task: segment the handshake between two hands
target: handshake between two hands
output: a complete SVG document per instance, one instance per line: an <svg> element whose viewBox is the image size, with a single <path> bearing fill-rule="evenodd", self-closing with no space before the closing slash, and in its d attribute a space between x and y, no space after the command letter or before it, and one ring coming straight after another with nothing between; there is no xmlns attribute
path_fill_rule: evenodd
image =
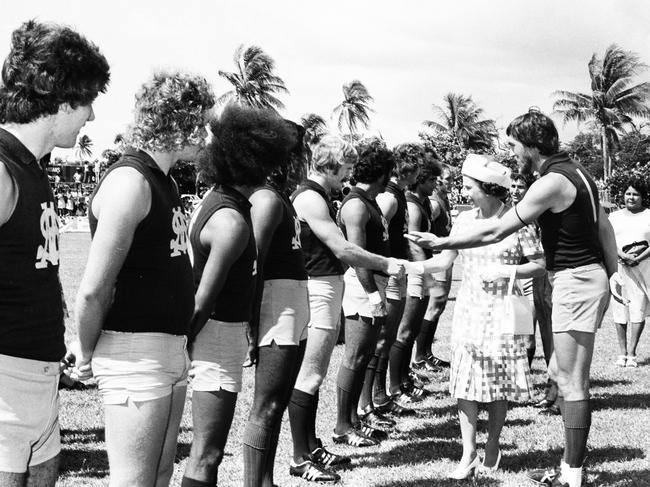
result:
<svg viewBox="0 0 650 487"><path fill-rule="evenodd" d="M75 382L90 380L93 376L90 359L85 359L81 351L81 347L79 341L73 341L70 345L64 358L60 363L60 372Z"/></svg>

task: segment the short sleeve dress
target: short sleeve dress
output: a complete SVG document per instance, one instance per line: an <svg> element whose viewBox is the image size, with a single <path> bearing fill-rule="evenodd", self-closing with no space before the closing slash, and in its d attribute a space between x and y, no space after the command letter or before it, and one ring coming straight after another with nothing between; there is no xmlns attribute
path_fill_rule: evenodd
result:
<svg viewBox="0 0 650 487"><path fill-rule="evenodd" d="M527 226L510 235L500 242L491 245L458 251L463 267L461 283L458 292L452 323L452 361L450 375L450 392L453 397L480 402L491 402L499 400L522 401L530 399L531 388L530 373L523 335L502 334L500 318L504 315L504 297L507 291L507 278L486 284L480 277L481 271L485 266L497 264L518 265L522 257L537 258L543 255L541 243L533 226ZM452 235L462 233L473 226L480 218L478 209L473 209L460 214L452 229ZM493 218L501 218L508 208L504 206Z"/></svg>

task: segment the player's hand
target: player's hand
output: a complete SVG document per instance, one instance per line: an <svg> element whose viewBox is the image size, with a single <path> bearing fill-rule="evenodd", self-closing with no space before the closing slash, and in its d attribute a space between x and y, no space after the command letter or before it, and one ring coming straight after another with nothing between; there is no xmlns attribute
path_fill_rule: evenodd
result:
<svg viewBox="0 0 650 487"><path fill-rule="evenodd" d="M424 266L422 261L415 261L413 262L405 262L404 266L406 274L413 275L422 275L425 273Z"/></svg>
<svg viewBox="0 0 650 487"><path fill-rule="evenodd" d="M623 284L622 278L617 271L610 276L609 281L610 291L614 299L620 303L624 305L629 304L629 300L622 296Z"/></svg>
<svg viewBox="0 0 650 487"><path fill-rule="evenodd" d="M242 365L244 367L251 367L257 363L258 355L258 344L257 327L254 327L249 324L246 328L246 333L248 345L245 361Z"/></svg>
<svg viewBox="0 0 650 487"><path fill-rule="evenodd" d="M442 249L442 239L431 233L425 232L421 232L413 231L403 235L405 238L421 247L429 249L438 250Z"/></svg>
<svg viewBox="0 0 650 487"><path fill-rule="evenodd" d="M488 265L484 267L480 270L480 278L485 282L492 282L503 279L509 279L511 275L511 266L507 265L500 265L496 264L494 265Z"/></svg>
<svg viewBox="0 0 650 487"><path fill-rule="evenodd" d="M368 294L368 299L371 315L373 317L385 317L387 314L387 310L385 297L384 297L378 292L380 291L376 291Z"/></svg>
<svg viewBox="0 0 650 487"><path fill-rule="evenodd" d="M399 279L403 277L405 272L404 265L406 261L393 258L387 258L386 273L390 275Z"/></svg>
<svg viewBox="0 0 650 487"><path fill-rule="evenodd" d="M92 378L93 374L91 364L92 354L84 354L81 350L80 342L76 341L71 343L64 359L66 366L63 373L75 381L86 381Z"/></svg>

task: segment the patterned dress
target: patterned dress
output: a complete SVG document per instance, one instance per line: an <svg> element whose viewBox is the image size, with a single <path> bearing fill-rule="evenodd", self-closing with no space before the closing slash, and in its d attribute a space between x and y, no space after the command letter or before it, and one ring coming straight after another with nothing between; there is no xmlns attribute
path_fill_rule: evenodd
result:
<svg viewBox="0 0 650 487"><path fill-rule="evenodd" d="M462 280L458 291L452 324L452 360L450 376L450 392L452 397L481 402L490 402L498 400L521 401L530 399L531 386L524 336L502 334L500 318L504 315L503 298L507 291L507 278L488 283L480 279L481 271L485 266L497 264L518 265L522 256L536 258L543 255L541 244L534 229L529 225L499 242L488 246L459 250L459 256L462 260L463 268ZM479 209L473 209L460 214L452 229L452 235L462 233L473 226L475 221L479 219ZM505 212L503 207L494 218L500 218Z"/></svg>

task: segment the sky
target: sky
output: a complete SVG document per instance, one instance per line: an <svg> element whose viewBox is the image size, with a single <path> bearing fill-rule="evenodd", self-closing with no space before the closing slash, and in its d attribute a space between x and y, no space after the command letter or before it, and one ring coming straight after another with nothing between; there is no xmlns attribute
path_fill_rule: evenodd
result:
<svg viewBox="0 0 650 487"><path fill-rule="evenodd" d="M364 83L374 99L369 135L382 135L390 145L417 140L423 121L434 118L433 104L441 104L444 94L452 92L470 95L502 132L511 120L533 106L551 114L554 90L589 91L587 64L594 52L601 56L610 43L637 53L643 61L650 64L650 3L645 0L537 1L497 0L440 1L330 0L326 1L116 0L107 1L25 0L4 5L0 17L0 59L8 53L11 32L29 18L68 24L97 44L111 65L111 81L107 93L99 96L94 105L96 119L81 130L93 140L95 156L111 146L115 135L125 130L131 119L135 93L155 70L178 69L200 74L211 82L218 97L230 88L227 82L218 76L218 70L234 71L233 54L238 44L259 45L276 60L276 73L283 78L291 94L280 96L286 107L282 115L297 121L304 113L314 112L328 119L331 130L337 131L336 122L330 119L333 108L342 101L342 85L356 78ZM556 117L562 140L569 140L579 131L575 124L564 126ZM55 151L54 156L71 157L73 151Z"/></svg>

